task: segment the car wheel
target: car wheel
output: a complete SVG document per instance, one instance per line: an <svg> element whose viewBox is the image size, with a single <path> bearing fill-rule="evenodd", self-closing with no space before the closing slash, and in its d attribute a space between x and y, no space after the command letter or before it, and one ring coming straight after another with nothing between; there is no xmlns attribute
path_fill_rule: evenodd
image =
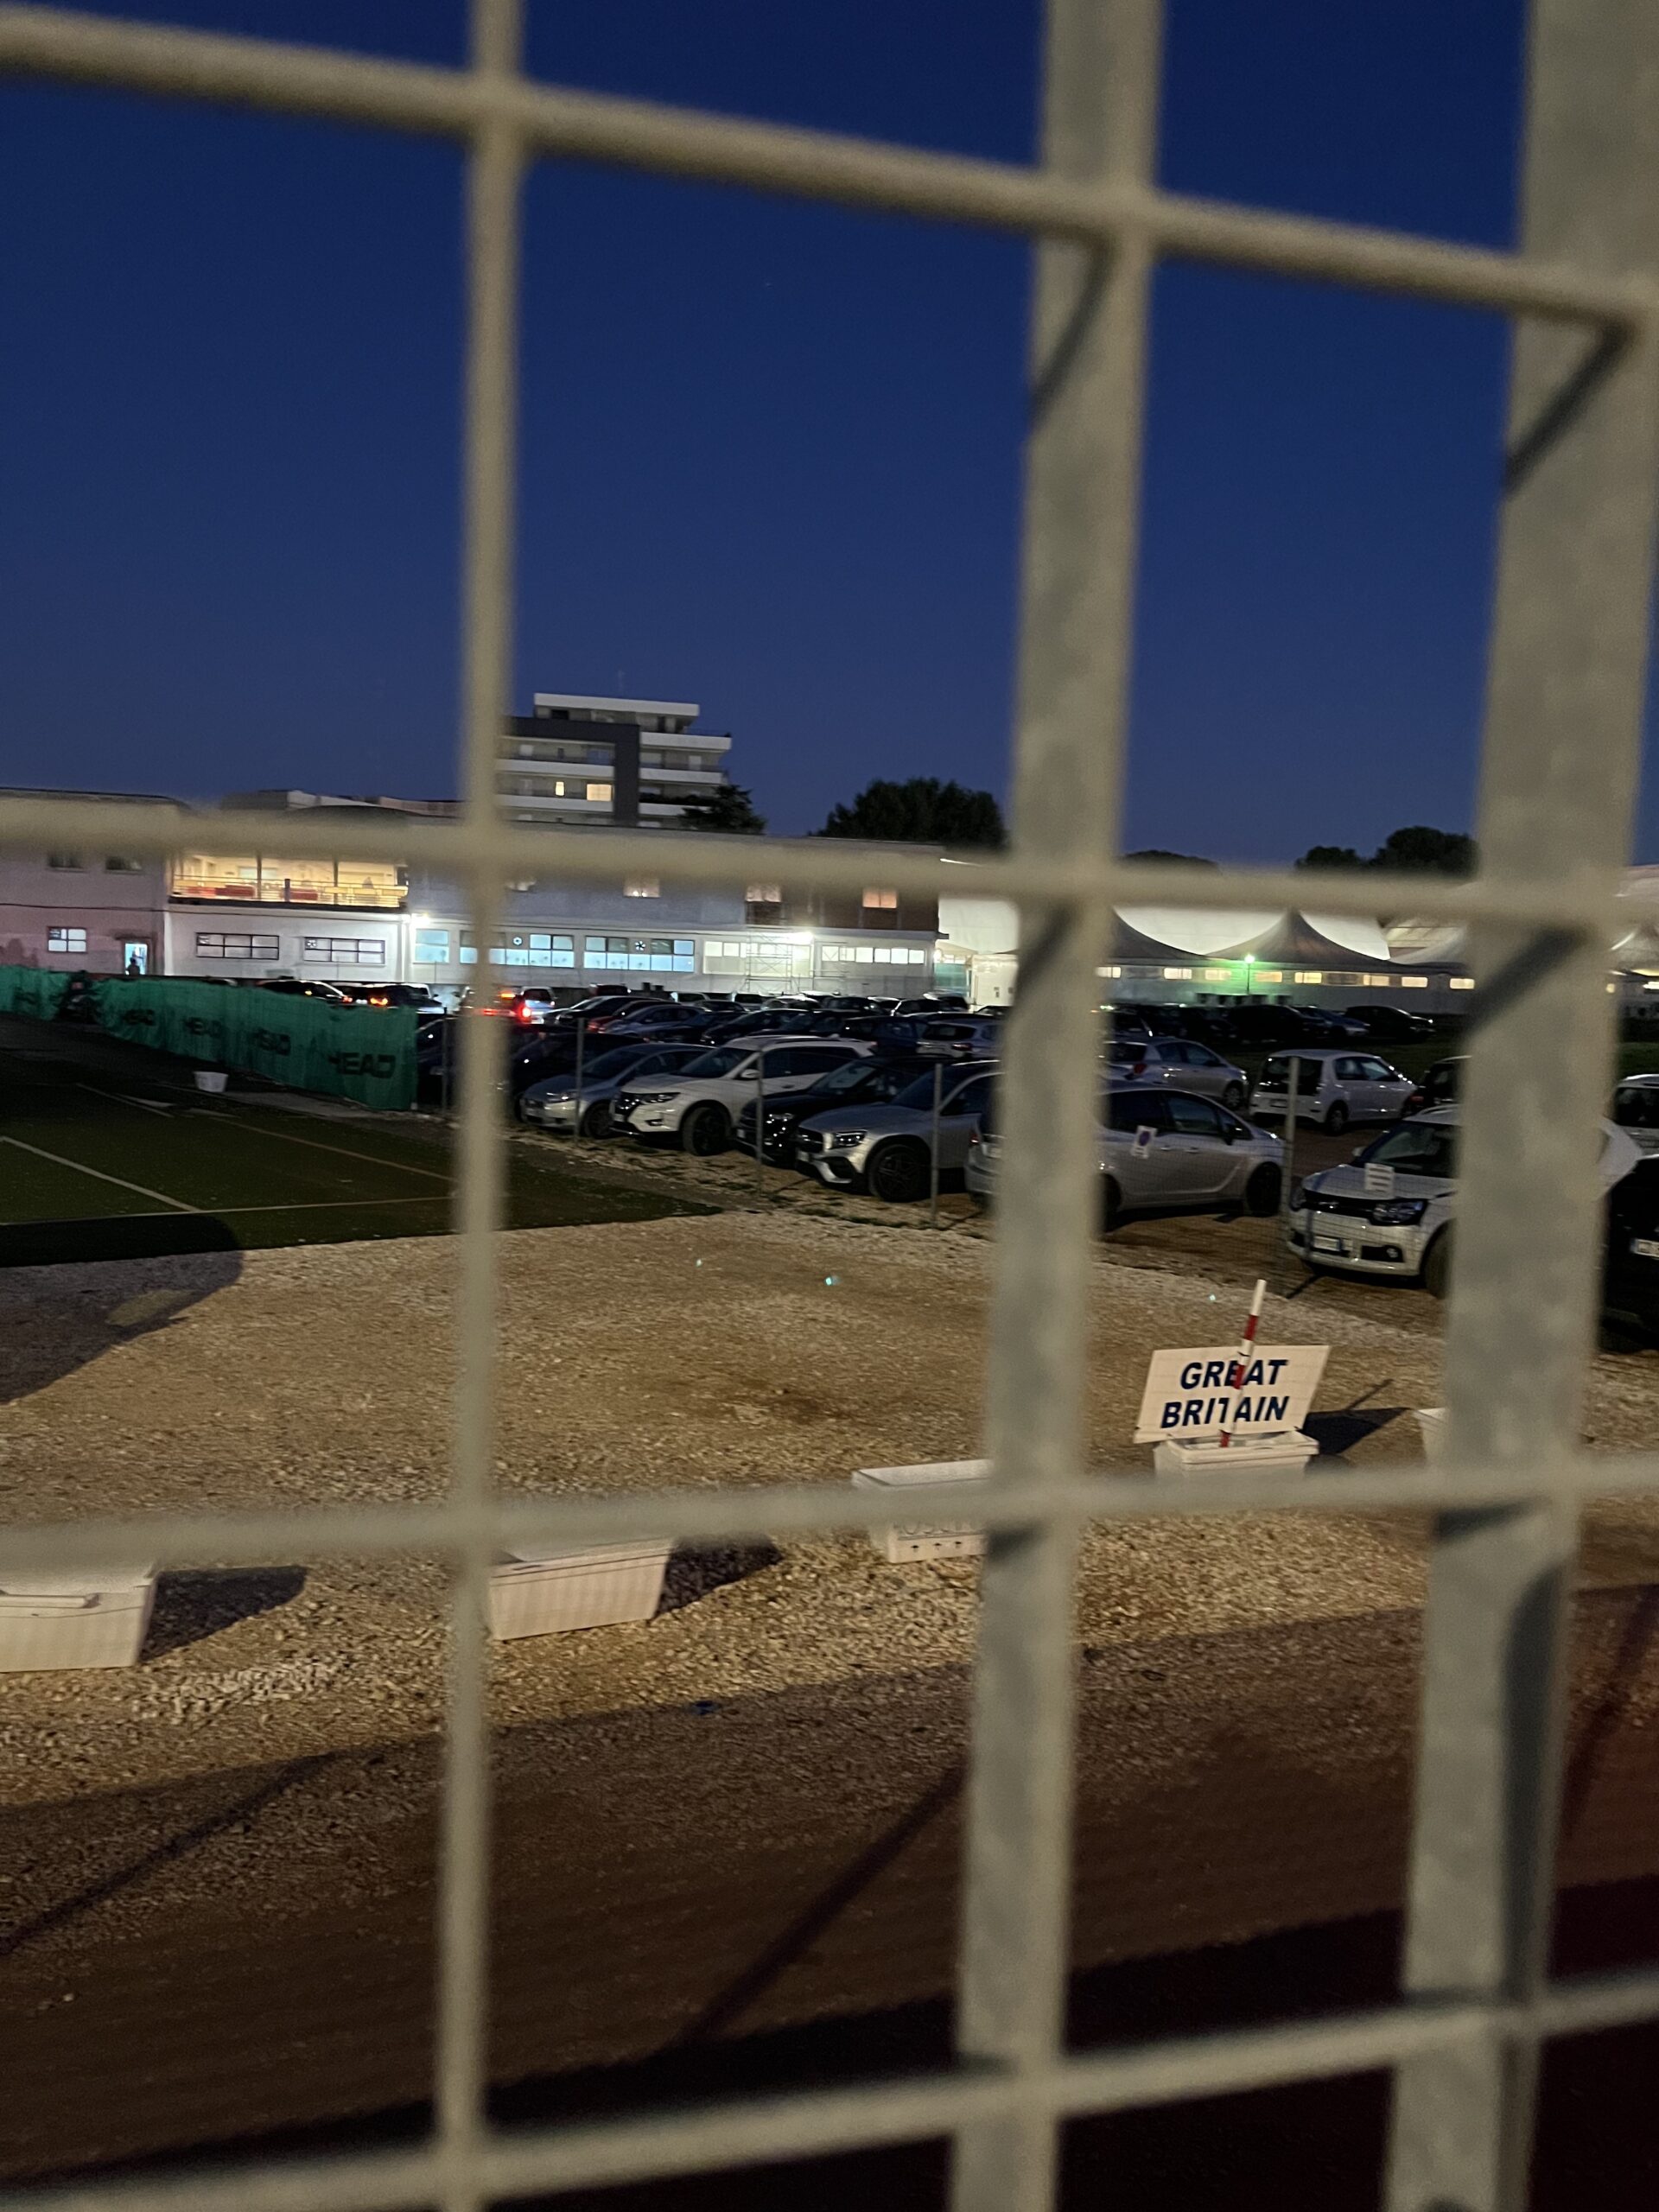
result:
<svg viewBox="0 0 1659 2212"><path fill-rule="evenodd" d="M1350 1118L1348 1109L1341 1101L1338 1101L1330 1107L1324 1119L1323 1126L1325 1132L1332 1136L1338 1136L1347 1128Z"/></svg>
<svg viewBox="0 0 1659 2212"><path fill-rule="evenodd" d="M729 1122L724 1109L716 1103L707 1103L692 1109L681 1125L681 1142L685 1152L699 1156L707 1156L725 1149L730 1140Z"/></svg>
<svg viewBox="0 0 1659 2212"><path fill-rule="evenodd" d="M1103 1181L1101 1205L1102 1230L1109 1232L1116 1227L1122 1217L1122 1207L1121 1189L1114 1179L1109 1176Z"/></svg>
<svg viewBox="0 0 1659 2212"><path fill-rule="evenodd" d="M1247 1211L1251 1215L1264 1217L1276 1214L1279 1209L1281 1189L1281 1173L1278 1166L1265 1162L1255 1169L1248 1179L1244 1192L1244 1202Z"/></svg>
<svg viewBox="0 0 1659 2212"><path fill-rule="evenodd" d="M877 1148L869 1163L865 1179L869 1193L889 1203L912 1203L927 1195L930 1183L929 1157L923 1145L910 1141L888 1142Z"/></svg>
<svg viewBox="0 0 1659 2212"><path fill-rule="evenodd" d="M1244 1085L1237 1082L1229 1082L1222 1092L1222 1103L1228 1109L1236 1112L1242 1109L1246 1096Z"/></svg>
<svg viewBox="0 0 1659 2212"><path fill-rule="evenodd" d="M583 1137L593 1139L607 1138L612 1133L612 1110L609 1100L601 1100L589 1106L581 1116L580 1133Z"/></svg>
<svg viewBox="0 0 1659 2212"><path fill-rule="evenodd" d="M1424 1259L1421 1274L1423 1286L1435 1299L1445 1300L1449 1290L1452 1254L1450 1232L1443 1230L1433 1241Z"/></svg>

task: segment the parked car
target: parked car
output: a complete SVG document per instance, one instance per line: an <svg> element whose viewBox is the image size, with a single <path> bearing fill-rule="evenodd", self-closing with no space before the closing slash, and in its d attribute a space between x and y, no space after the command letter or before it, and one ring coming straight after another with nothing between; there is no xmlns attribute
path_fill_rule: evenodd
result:
<svg viewBox="0 0 1659 2212"><path fill-rule="evenodd" d="M418 1015L438 1016L444 1011L442 1001L428 985L401 982L350 983L338 987L348 1001L356 1005L415 1010Z"/></svg>
<svg viewBox="0 0 1659 2212"><path fill-rule="evenodd" d="M1659 1157L1643 1156L1608 1192L1602 1298L1604 1317L1649 1335L1659 1334ZM1640 1131L1627 1132L1639 1142Z"/></svg>
<svg viewBox="0 0 1659 2212"><path fill-rule="evenodd" d="M760 1088L781 1096L808 1088L834 1067L868 1053L869 1046L854 1041L769 1037L763 1042L710 1047L690 1061L670 1079L647 1078L649 1089L626 1084L613 1099L613 1121L642 1141L677 1141L687 1152L706 1155L726 1148L730 1142L734 1118Z"/></svg>
<svg viewBox="0 0 1659 2212"><path fill-rule="evenodd" d="M1277 1210L1281 1192L1283 1147L1280 1138L1253 1126L1211 1099L1167 1087L1114 1083L1104 1094L1103 1120L1096 1131L1100 1217L1107 1228L1128 1211L1237 1205L1255 1215L1268 1216ZM964 1178L969 1191L988 1203L996 1188L1000 1142L993 1115L987 1111L970 1145Z"/></svg>
<svg viewBox="0 0 1659 2212"><path fill-rule="evenodd" d="M704 1008L684 1006L672 1001L632 1005L613 1017L602 1014L588 1019L585 1027L590 1038L609 1043L658 1037L664 1041L699 1039L708 1020Z"/></svg>
<svg viewBox="0 0 1659 2212"><path fill-rule="evenodd" d="M516 1108L519 1119L556 1133L596 1138L612 1135L613 1100L624 1085L648 1077L681 1072L706 1049L697 1043L658 1044L648 1039L599 1050L584 1061L579 1096L573 1060L566 1070L533 1080L519 1095Z"/></svg>
<svg viewBox="0 0 1659 2212"><path fill-rule="evenodd" d="M1246 1101L1249 1086L1243 1070L1224 1059L1208 1046L1191 1039L1163 1036L1140 1038L1115 1036L1109 1048L1109 1063L1114 1077L1136 1083L1161 1083L1202 1096L1217 1098L1230 1109L1238 1110Z"/></svg>
<svg viewBox="0 0 1659 2212"><path fill-rule="evenodd" d="M1416 1088L1408 1077L1373 1054L1346 1047L1297 1052L1297 1120L1316 1122L1336 1135L1355 1122L1396 1119ZM1251 1117L1282 1118L1287 1110L1293 1056L1280 1053L1267 1059L1251 1099Z"/></svg>
<svg viewBox="0 0 1659 2212"><path fill-rule="evenodd" d="M1616 1088L1611 1116L1616 1124L1625 1130L1643 1154L1659 1154L1659 1074L1640 1074L1625 1078Z"/></svg>
<svg viewBox="0 0 1659 2212"><path fill-rule="evenodd" d="M1357 1026L1356 1034L1376 1044L1422 1042L1435 1035L1435 1024L1430 1017L1385 1004L1351 1006L1344 1010L1344 1019Z"/></svg>
<svg viewBox="0 0 1659 2212"><path fill-rule="evenodd" d="M1459 1055L1432 1063L1402 1108L1402 1116L1414 1115L1430 1107L1457 1103L1460 1096L1467 1056Z"/></svg>
<svg viewBox="0 0 1659 2212"><path fill-rule="evenodd" d="M994 1057L1001 1048L1001 1025L997 1021L964 1014L927 1017L893 1017L874 1030L873 1041L882 1052L963 1060Z"/></svg>
<svg viewBox="0 0 1659 2212"><path fill-rule="evenodd" d="M1346 1165L1311 1173L1293 1188L1286 1231L1289 1246L1312 1266L1421 1282L1436 1297L1445 1296L1448 1286L1460 1106L1453 1104L1428 1109L1374 1139ZM1605 1188L1619 1181L1642 1157L1628 1132L1604 1121L1601 1171ZM1391 1189L1368 1187L1367 1169L1391 1171Z"/></svg>
<svg viewBox="0 0 1659 2212"><path fill-rule="evenodd" d="M253 987L281 995L300 995L318 999L334 1005L344 1006L350 1003L345 992L334 983L317 978L271 977L254 980Z"/></svg>
<svg viewBox="0 0 1659 2212"><path fill-rule="evenodd" d="M932 1171L935 1074L929 1067L887 1102L870 1101L821 1114L801 1125L795 1138L797 1163L830 1186L868 1191L874 1196L893 1202L910 1202L928 1195ZM964 1168L971 1133L990 1098L995 1064L982 1063L963 1067L944 1066L941 1074L938 1166L941 1175Z"/></svg>
<svg viewBox="0 0 1659 2212"><path fill-rule="evenodd" d="M804 1122L840 1109L890 1101L923 1073L931 1085L932 1063L910 1058L868 1056L844 1062L803 1090L766 1102L765 1157L781 1166L800 1166L796 1152L797 1133ZM752 1097L735 1118L734 1136L740 1148L754 1151L757 1102Z"/></svg>
<svg viewBox="0 0 1659 2212"><path fill-rule="evenodd" d="M965 997L958 994L928 993L897 1001L892 1010L899 1016L925 1016L943 1013L968 1011L968 1002Z"/></svg>

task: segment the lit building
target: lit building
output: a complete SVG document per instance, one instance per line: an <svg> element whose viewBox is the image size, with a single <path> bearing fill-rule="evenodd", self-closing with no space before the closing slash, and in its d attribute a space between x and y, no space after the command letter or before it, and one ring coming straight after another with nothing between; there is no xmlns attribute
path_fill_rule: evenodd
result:
<svg viewBox="0 0 1659 2212"><path fill-rule="evenodd" d="M0 852L0 963L104 975L156 973L162 965L168 872L164 862L79 839L48 852ZM158 796L33 789L9 791L6 796L130 805L135 812L159 810L182 821L188 817L179 802Z"/></svg>
<svg viewBox="0 0 1659 2212"><path fill-rule="evenodd" d="M498 789L509 817L522 822L628 827L681 827L687 800L711 796L727 784L723 763L732 742L728 735L695 733L690 727L701 712L696 703L626 699L562 693L536 693L532 715L511 717L500 742Z"/></svg>

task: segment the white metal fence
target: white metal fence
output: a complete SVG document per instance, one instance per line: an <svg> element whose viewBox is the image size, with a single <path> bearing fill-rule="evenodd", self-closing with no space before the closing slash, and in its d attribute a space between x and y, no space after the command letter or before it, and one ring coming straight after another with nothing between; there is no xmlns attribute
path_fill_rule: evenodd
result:
<svg viewBox="0 0 1659 2212"><path fill-rule="evenodd" d="M1593 1305L1599 1217L1594 1129L1609 1065L1605 953L1629 835L1643 701L1659 448L1659 180L1647 151L1659 65L1659 10L1648 0L1535 0L1523 250L1511 256L1209 204L1156 189L1159 0L1050 0L1043 162L1034 171L564 92L521 76L518 0L475 0L471 66L451 70L0 6L0 66L9 72L447 137L467 149L469 254L464 611L466 808L456 823L352 823L352 853L417 860L463 875L482 931L502 882L525 866L586 876L637 867L680 884L741 881L758 863L712 839L512 830L496 817L495 745L507 700L519 199L528 162L564 156L1030 235L1039 242L1027 480L1014 849L976 880L1023 907L1027 950L1006 1059L1004 1192L988 1396L989 1496L959 1976L958 2063L940 2075L499 2134L486 2120L486 1725L481 1591L504 1537L736 1536L868 1525L891 1509L842 1485L593 1499L498 1498L491 1484L493 1246L502 1173L491 1071L481 1042L466 1056L461 1135L460 1364L453 1485L441 1505L147 1518L138 1548L169 1564L263 1561L332 1552L442 1554L455 1570L442 1866L435 2131L427 2145L71 2189L52 2202L140 2212L432 2206L471 2212L493 2197L950 2134L955 2212L1039 2212L1054 2202L1058 2129L1069 2116L1382 2067L1395 2069L1390 2212L1502 2212L1522 2201L1536 2063L1544 2037L1659 2016L1659 1972L1550 1983L1545 1971L1561 1735L1561 1652L1579 1504L1587 1491L1659 1485L1659 1461L1587 1462L1578 1448L1578 1404ZM1096 964L1113 899L1373 912L1396 886L1126 864L1116 857L1150 272L1172 256L1495 310L1516 318L1510 455L1488 695L1478 882L1396 887L1411 912L1472 920L1481 944L1449 1345L1450 1456L1432 1471L1170 1484L1085 1472L1080 1415L1096 1074ZM1094 1517L1390 1503L1437 1508L1402 1999L1363 2015L1077 2055L1062 2044L1071 1757L1071 1584L1078 1529ZM29 1567L133 1555L133 1525L80 1522L0 1529L0 1556ZM40 848L101 834L95 809L4 801L0 842ZM791 850L786 873L802 887L857 889L863 863L827 842ZM339 830L296 817L283 831L296 854L331 855ZM108 810L111 847L162 851L124 806ZM895 855L894 885L931 893L934 865Z"/></svg>

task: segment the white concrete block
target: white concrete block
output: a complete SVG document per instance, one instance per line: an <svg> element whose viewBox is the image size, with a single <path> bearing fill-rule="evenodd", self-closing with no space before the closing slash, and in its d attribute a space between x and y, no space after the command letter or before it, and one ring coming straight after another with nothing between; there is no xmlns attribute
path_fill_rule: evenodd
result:
<svg viewBox="0 0 1659 2212"><path fill-rule="evenodd" d="M491 1570L487 1617L492 1637L504 1640L650 1619L659 1604L671 1541L652 1540L572 1549L511 1551Z"/></svg>
<svg viewBox="0 0 1659 2212"><path fill-rule="evenodd" d="M952 1505L961 1506L968 1515L988 1478L989 1461L977 1459L857 1470L851 1478L854 1486L890 1492L912 1510L923 1506L934 1516ZM933 1519L873 1527L868 1533L874 1548L893 1563L982 1554L985 1546L984 1534L970 1520Z"/></svg>
<svg viewBox="0 0 1659 2212"><path fill-rule="evenodd" d="M1302 1473L1318 1449L1316 1440L1296 1429L1236 1437L1224 1448L1217 1437L1161 1440L1154 1446L1154 1468L1158 1474L1177 1476L1224 1474L1230 1471L1257 1473Z"/></svg>
<svg viewBox="0 0 1659 2212"><path fill-rule="evenodd" d="M7 1575L0 1583L0 1673L132 1666L137 1662L153 1608L157 1574L147 1566L49 1576Z"/></svg>

